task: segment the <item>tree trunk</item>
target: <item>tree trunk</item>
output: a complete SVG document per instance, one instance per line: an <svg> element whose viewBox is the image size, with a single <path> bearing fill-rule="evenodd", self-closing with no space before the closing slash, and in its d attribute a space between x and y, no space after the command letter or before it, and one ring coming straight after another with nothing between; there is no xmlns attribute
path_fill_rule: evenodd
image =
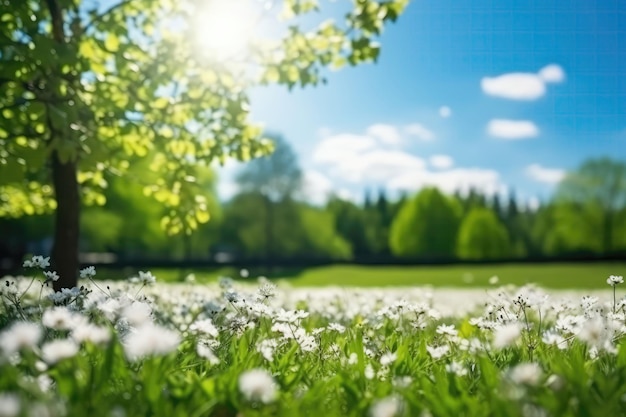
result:
<svg viewBox="0 0 626 417"><path fill-rule="evenodd" d="M77 286L77 277L79 266L79 229L80 207L79 188L77 178L77 169L76 162L71 161L64 163L60 162L56 150L52 155L52 171L53 183L57 205L55 216L55 232L52 253L52 266L61 278L53 284L56 291L62 288L71 288Z"/></svg>

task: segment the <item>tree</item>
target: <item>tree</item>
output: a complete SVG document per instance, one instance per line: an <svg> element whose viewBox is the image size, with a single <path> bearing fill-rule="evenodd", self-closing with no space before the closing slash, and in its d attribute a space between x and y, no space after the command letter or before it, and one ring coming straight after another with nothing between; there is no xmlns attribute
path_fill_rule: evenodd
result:
<svg viewBox="0 0 626 417"><path fill-rule="evenodd" d="M445 196L437 188L424 188L414 198L405 203L392 223L390 234L390 247L394 255L404 257L417 257L448 258L453 257L455 253L456 239L462 211L460 204L455 198Z"/></svg>
<svg viewBox="0 0 626 417"><path fill-rule="evenodd" d="M459 232L457 242L457 255L463 259L492 259L503 258L510 255L510 245L508 233L506 229L492 210L485 208L474 208L462 221Z"/></svg>
<svg viewBox="0 0 626 417"><path fill-rule="evenodd" d="M300 29L301 18L307 17L307 27L312 27L310 13L318 10L316 2L305 0L284 0L281 15L290 25L282 38L253 40L227 57L202 43L205 39L231 41L222 34L205 32L224 25L208 24L207 19L241 21L245 10L235 8L241 15L219 16L229 2L122 0L99 2L75 0L1 0L0 5L0 203L0 216L19 216L56 210L53 266L61 276L55 288L72 287L77 282L80 202L106 203L102 193L104 172L113 170L123 175L133 159L149 158L152 171L161 173L158 179L143 190L166 208L162 223L171 234L191 232L197 224L209 221L207 199L189 172L192 166L232 157L244 160L269 151L269 144L260 138L261 129L249 122L248 89L254 85L281 84L289 87L315 85L324 80L321 71L326 66L354 65L376 60L380 49L374 41L388 21L395 21L409 0L358 0L341 25L328 20L308 31Z"/></svg>
<svg viewBox="0 0 626 417"><path fill-rule="evenodd" d="M616 250L618 237L615 232L619 217L619 213L626 207L626 162L605 158L596 158L585 161L575 171L568 173L559 185L556 192L556 201L570 207L573 211L570 216L575 220L572 225L584 223L596 226L593 231L600 239L600 252L605 254ZM587 236L586 239L593 239L593 236Z"/></svg>
<svg viewBox="0 0 626 417"><path fill-rule="evenodd" d="M275 255L274 247L276 238L275 213L277 205L288 206L292 199L302 186L302 173L295 153L287 141L280 136L275 135L271 138L275 150L269 155L255 159L246 165L237 177L237 183L244 192L259 193L263 198L265 233L265 256L268 261Z"/></svg>
<svg viewBox="0 0 626 417"><path fill-rule="evenodd" d="M332 214L335 222L335 229L338 234L350 244L352 250L352 254L357 257L362 257L371 255L375 253L377 243L371 227L368 227L369 217L364 209L351 202L335 196L329 199L325 210Z"/></svg>

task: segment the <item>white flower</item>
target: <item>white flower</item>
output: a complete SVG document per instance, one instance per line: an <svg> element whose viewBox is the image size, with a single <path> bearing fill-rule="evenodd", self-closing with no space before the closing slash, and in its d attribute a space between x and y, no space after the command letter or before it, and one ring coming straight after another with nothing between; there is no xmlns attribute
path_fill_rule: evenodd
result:
<svg viewBox="0 0 626 417"><path fill-rule="evenodd" d="M105 344L109 342L111 338L111 333L108 328L102 327L87 323L88 324L79 325L74 328L71 333L71 337L77 342L90 342L97 345L101 345Z"/></svg>
<svg viewBox="0 0 626 417"><path fill-rule="evenodd" d="M435 360L439 359L444 356L449 352L449 346L447 345L435 346L426 345L426 349L431 357Z"/></svg>
<svg viewBox="0 0 626 417"><path fill-rule="evenodd" d="M276 286L270 283L263 283L259 288L257 292L258 292L258 297L262 300L274 297L275 295L276 290Z"/></svg>
<svg viewBox="0 0 626 417"><path fill-rule="evenodd" d="M558 348L562 350L567 348L568 346L566 339L558 333L552 331L548 331L543 334L542 339L543 342L548 345L554 345Z"/></svg>
<svg viewBox="0 0 626 417"><path fill-rule="evenodd" d="M384 398L377 401L372 405L369 411L371 417L391 417L398 416L402 413L404 406L402 399L396 396L391 396Z"/></svg>
<svg viewBox="0 0 626 417"><path fill-rule="evenodd" d="M143 285L147 285L154 284L156 281L156 277L150 272L139 271L138 276L139 274L139 280Z"/></svg>
<svg viewBox="0 0 626 417"><path fill-rule="evenodd" d="M161 326L151 323L146 323L135 329L129 334L124 342L124 348L126 356L131 360L138 360L146 356L157 355L164 355L176 350L180 342L180 337L178 333Z"/></svg>
<svg viewBox="0 0 626 417"><path fill-rule="evenodd" d="M509 371L509 376L514 383L532 386L536 386L539 382L542 375L542 370L537 363L521 363L516 366Z"/></svg>
<svg viewBox="0 0 626 417"><path fill-rule="evenodd" d="M190 326L190 330L198 332L216 338L219 336L219 331L214 325L211 319L206 319L202 320L197 320Z"/></svg>
<svg viewBox="0 0 626 417"><path fill-rule="evenodd" d="M46 278L46 280L49 280L55 282L60 278L56 271L44 271L43 273Z"/></svg>
<svg viewBox="0 0 626 417"><path fill-rule="evenodd" d="M16 394L5 392L0 393L0 417L15 417L19 415L21 410L21 406L19 397Z"/></svg>
<svg viewBox="0 0 626 417"><path fill-rule="evenodd" d="M494 336L493 343L493 347L496 349L501 349L512 345L516 343L519 338L521 334L522 326L518 323L512 323L500 327L496 329Z"/></svg>
<svg viewBox="0 0 626 417"><path fill-rule="evenodd" d="M454 374L458 376L464 376L468 374L468 370L460 363L455 361L450 362L452 363L447 364L445 368L448 373L450 373Z"/></svg>
<svg viewBox="0 0 626 417"><path fill-rule="evenodd" d="M139 326L147 322L151 322L151 317L152 311L151 307L147 304L142 302L133 302L133 303L125 307L121 315L133 326Z"/></svg>
<svg viewBox="0 0 626 417"><path fill-rule="evenodd" d="M76 313L70 311L67 307L60 306L58 307L50 308L45 311L42 317L42 323L45 327L56 330L68 330L74 327L79 322L85 320Z"/></svg>
<svg viewBox="0 0 626 417"><path fill-rule="evenodd" d="M490 285L496 285L499 281L499 277L494 275L495 276L490 277L488 281Z"/></svg>
<svg viewBox="0 0 626 417"><path fill-rule="evenodd" d="M384 354L380 357L380 362L382 366L387 366L395 362L397 358L397 357L396 353L388 352Z"/></svg>
<svg viewBox="0 0 626 417"><path fill-rule="evenodd" d="M333 323L335 322L328 324L328 330L335 331L341 334L342 334L345 332L346 328L342 325L338 323Z"/></svg>
<svg viewBox="0 0 626 417"><path fill-rule="evenodd" d="M240 272L240 276L243 278L248 278L249 276L249 271L246 269L241 269Z"/></svg>
<svg viewBox="0 0 626 417"><path fill-rule="evenodd" d="M442 324L436 328L436 333L439 334L452 336L456 336L458 333L454 325L448 325Z"/></svg>
<svg viewBox="0 0 626 417"><path fill-rule="evenodd" d="M49 364L54 364L64 359L73 357L79 352L79 346L72 339L58 339L47 343L42 346L42 359Z"/></svg>
<svg viewBox="0 0 626 417"><path fill-rule="evenodd" d="M275 339L266 339L258 343L256 349L267 361L272 362L274 358L275 349L276 349L278 345L278 341Z"/></svg>
<svg viewBox="0 0 626 417"><path fill-rule="evenodd" d="M42 336L42 330L40 326L31 322L24 322L20 321L12 324L11 327L5 330L0 333L0 350L2 350L7 357L23 349L33 349L38 343Z"/></svg>
<svg viewBox="0 0 626 417"><path fill-rule="evenodd" d="M29 260L24 261L23 266L24 267L34 267L43 269L47 268L50 264L49 259L50 261L50 257L36 256L34 256Z"/></svg>
<svg viewBox="0 0 626 417"><path fill-rule="evenodd" d="M96 271L94 266L90 266L80 270L80 278L83 279L87 279L92 278L96 275Z"/></svg>
<svg viewBox="0 0 626 417"><path fill-rule="evenodd" d="M610 275L608 279L607 280L607 284L611 285L609 286L614 286L618 284L622 284L624 281L623 277L622 276Z"/></svg>
<svg viewBox="0 0 626 417"><path fill-rule="evenodd" d="M273 402L277 396L277 385L271 375L266 370L257 368L245 372L240 375L238 380L239 390L248 401L259 401L267 404Z"/></svg>

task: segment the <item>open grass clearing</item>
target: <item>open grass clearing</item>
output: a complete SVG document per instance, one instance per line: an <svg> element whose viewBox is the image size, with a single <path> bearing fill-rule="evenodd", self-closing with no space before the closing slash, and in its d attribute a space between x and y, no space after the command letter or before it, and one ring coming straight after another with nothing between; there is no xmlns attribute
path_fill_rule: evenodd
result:
<svg viewBox="0 0 626 417"><path fill-rule="evenodd" d="M601 263L559 263L549 264L533 263L474 265L410 266L370 266L342 265L315 267L300 269L276 269L270 273L261 269L250 269L246 278L241 277L241 271L235 268L205 269L151 269L152 273L162 282L181 282L192 273L197 283L213 282L223 275L240 280L254 281L257 277L263 275L280 282L299 287L311 287L332 285L356 287L418 286L469 288L476 287L491 287L490 280L494 276L498 277L497 285L522 285L533 283L545 288L564 289L584 289L605 288L608 275L626 275L626 262L605 262ZM138 272L132 269L124 270L98 269L98 279L124 279Z"/></svg>

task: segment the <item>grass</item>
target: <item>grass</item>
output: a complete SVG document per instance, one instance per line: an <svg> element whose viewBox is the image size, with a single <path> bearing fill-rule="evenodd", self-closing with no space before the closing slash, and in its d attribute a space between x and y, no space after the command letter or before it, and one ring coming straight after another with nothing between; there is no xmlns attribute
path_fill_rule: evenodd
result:
<svg viewBox="0 0 626 417"><path fill-rule="evenodd" d="M607 262L603 263L509 264L434 266L362 266L344 265L315 267L304 269L290 269L276 270L271 275L261 270L249 270L251 281L261 275L295 286L320 286L333 285L366 287L389 286L413 286L456 287L465 288L490 286L489 279L494 276L498 277L498 285L514 284L519 285L534 283L546 288L579 288L583 289L606 288L606 278L610 275L626 275L626 262ZM241 279L239 271L233 268L216 269L179 270L171 269L151 269L157 280L167 282L182 282L185 276L193 273L197 282L201 283L213 281L223 276ZM98 269L98 277L102 279L117 279L134 275L137 271L102 270Z"/></svg>

